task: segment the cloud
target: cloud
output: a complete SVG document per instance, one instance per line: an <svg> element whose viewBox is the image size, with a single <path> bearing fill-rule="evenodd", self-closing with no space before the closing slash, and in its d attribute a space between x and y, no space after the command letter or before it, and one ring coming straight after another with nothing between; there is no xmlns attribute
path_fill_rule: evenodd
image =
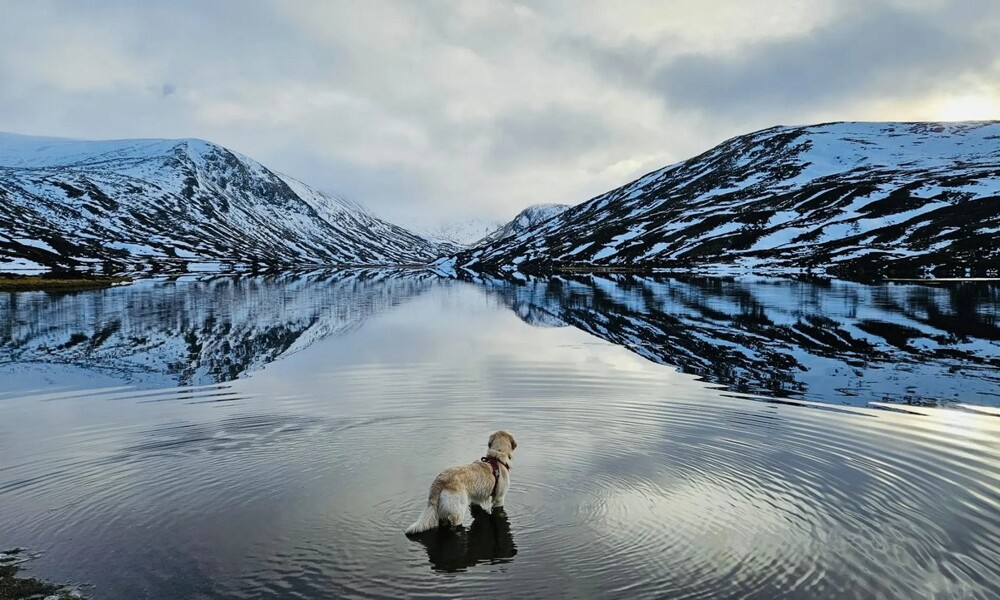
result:
<svg viewBox="0 0 1000 600"><path fill-rule="evenodd" d="M539 161L562 162L571 160L605 144L614 135L606 121L608 116L597 113L588 113L575 108L547 107L541 109L512 111L501 115L493 121L494 129L490 138L490 144L487 156L492 162L502 165L515 165L521 163L533 163Z"/></svg>
<svg viewBox="0 0 1000 600"><path fill-rule="evenodd" d="M980 1L943 5L932 3L917 11L910 6L871 3L862 10L850 10L831 21L800 35L755 41L730 52L684 52L666 57L659 51L664 45L629 42L614 46L578 39L569 41L568 49L586 56L597 73L622 85L641 85L663 98L668 110L694 111L737 122L768 120L769 125L789 121L789 116L825 110L835 114L838 107L852 106L860 100L902 99L944 89L972 75L988 76L997 70L996 56L1000 55L1000 46L993 31L985 32L981 29L985 7Z"/></svg>
<svg viewBox="0 0 1000 600"><path fill-rule="evenodd" d="M314 0L245 3L174 1L78 3L40 0L6 5L0 31L0 130L87 138L198 137L216 141L319 188L348 195L377 213L411 222L475 216L505 219L534 201L577 203L665 164L691 156L730 136L773 124L849 118L909 119L930 116L946 95L999 95L995 12L986 1L790 0L777 12L768 0L573 2L546 0L524 4L499 0L337 3Z"/></svg>
<svg viewBox="0 0 1000 600"><path fill-rule="evenodd" d="M792 107L834 106L853 97L901 95L938 87L956 75L990 67L980 42L959 31L950 31L926 16L892 8L881 8L832 23L805 37L762 43L748 48L736 55L724 56L688 55L674 59L654 74L652 82L672 104L745 117L761 113L778 116Z"/></svg>

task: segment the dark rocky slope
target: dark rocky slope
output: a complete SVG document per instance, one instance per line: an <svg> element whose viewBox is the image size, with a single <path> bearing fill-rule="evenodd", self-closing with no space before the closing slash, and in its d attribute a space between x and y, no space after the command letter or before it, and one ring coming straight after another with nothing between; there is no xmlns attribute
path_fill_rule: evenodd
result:
<svg viewBox="0 0 1000 600"><path fill-rule="evenodd" d="M844 276L995 274L1000 266L1000 122L940 124L890 123L836 123L806 127L777 127L734 138L697 157L669 166L568 210L510 238L491 241L439 262L445 268L533 271L566 268L723 268L731 271L772 272L814 271Z"/></svg>

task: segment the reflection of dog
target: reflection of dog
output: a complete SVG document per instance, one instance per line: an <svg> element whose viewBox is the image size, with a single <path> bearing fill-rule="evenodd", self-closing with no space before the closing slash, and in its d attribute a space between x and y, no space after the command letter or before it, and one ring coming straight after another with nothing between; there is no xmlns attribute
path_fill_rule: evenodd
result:
<svg viewBox="0 0 1000 600"><path fill-rule="evenodd" d="M461 528L457 529L443 528L421 534L415 538L425 547L430 561L434 570L452 572L463 570L485 562L493 564L510 561L516 555L517 551L511 535L510 524L502 507L496 507L490 515L476 510L474 520L468 529Z"/></svg>
<svg viewBox="0 0 1000 600"><path fill-rule="evenodd" d="M471 518L470 502L475 503L489 513L493 506L502 507L509 484L509 475L513 452L517 445L511 434L501 429L489 437L487 455L481 461L444 470L437 477L432 484L426 508L420 518L405 531L408 535L436 528L441 520L454 527Z"/></svg>

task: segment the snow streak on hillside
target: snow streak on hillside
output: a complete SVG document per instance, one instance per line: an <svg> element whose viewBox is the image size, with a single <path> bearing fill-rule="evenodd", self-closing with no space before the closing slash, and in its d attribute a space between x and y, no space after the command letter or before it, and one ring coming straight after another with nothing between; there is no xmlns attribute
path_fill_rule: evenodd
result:
<svg viewBox="0 0 1000 600"><path fill-rule="evenodd" d="M0 134L0 270L25 269L183 270L204 263L225 263L235 268L257 265L352 265L423 264L435 258L441 250L435 242L374 217L353 203L327 195L291 178L273 172L251 159L202 140L130 140L90 142Z"/></svg>
<svg viewBox="0 0 1000 600"><path fill-rule="evenodd" d="M736 270L765 271L807 270L845 274L995 274L1000 264L1000 122L939 124L889 123L836 123L806 127L777 127L734 138L695 158L664 168L573 208L511 238L492 241L456 255L448 264L472 269L535 270L583 267L696 268L722 265Z"/></svg>

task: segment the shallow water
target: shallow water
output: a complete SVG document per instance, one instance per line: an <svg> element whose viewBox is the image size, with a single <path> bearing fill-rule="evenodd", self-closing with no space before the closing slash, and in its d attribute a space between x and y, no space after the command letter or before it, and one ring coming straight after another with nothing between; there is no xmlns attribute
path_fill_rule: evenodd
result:
<svg viewBox="0 0 1000 600"><path fill-rule="evenodd" d="M0 550L20 545L42 554L28 565L28 574L78 585L92 598L188 598L468 596L765 597L995 597L1000 590L1000 460L998 290L992 283L940 286L617 277L450 281L425 273L363 273L142 282L127 288L69 294L0 295ZM408 540L401 532L419 514L429 483L441 468L480 458L490 431L503 427L519 441L505 514L477 517L466 529Z"/></svg>

